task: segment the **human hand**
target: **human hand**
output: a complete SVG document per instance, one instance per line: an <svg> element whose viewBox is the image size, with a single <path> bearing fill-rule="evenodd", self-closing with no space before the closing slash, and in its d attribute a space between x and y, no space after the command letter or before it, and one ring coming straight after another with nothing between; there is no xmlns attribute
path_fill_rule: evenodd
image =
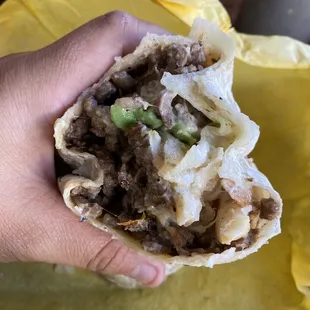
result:
<svg viewBox="0 0 310 310"><path fill-rule="evenodd" d="M165 32L156 26L137 19L125 13L119 12L112 12L94 20L47 47L34 52L11 55L0 59L0 156L1 160L0 173L0 262L23 261L36 261L69 265L90 269L102 273L127 275L148 286L158 286L164 279L164 267L162 263L140 256L107 233L80 222L78 218L66 208L57 189L54 164L54 151L53 128L54 121L67 109L84 89L97 81L112 64L115 56L123 55L133 50L147 31L161 33Z"/></svg>

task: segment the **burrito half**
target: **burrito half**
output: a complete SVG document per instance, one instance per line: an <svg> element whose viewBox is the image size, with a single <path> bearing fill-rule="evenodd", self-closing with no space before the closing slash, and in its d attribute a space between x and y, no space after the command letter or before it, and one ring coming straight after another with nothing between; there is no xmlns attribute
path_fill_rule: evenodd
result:
<svg viewBox="0 0 310 310"><path fill-rule="evenodd" d="M252 151L259 137L259 127L241 112L232 95L234 45L231 39L214 25L204 20L196 19L188 36L147 34L133 53L122 58L116 58L115 63L99 82L84 91L77 100L55 124L55 134L56 148L61 156L69 165L72 172L59 180L59 186L66 205L84 221L111 233L131 247L146 254L163 260L167 265L167 270L173 271L184 265L209 267L238 260L256 251L271 238L280 233L281 199L268 180L257 168L248 154Z"/></svg>

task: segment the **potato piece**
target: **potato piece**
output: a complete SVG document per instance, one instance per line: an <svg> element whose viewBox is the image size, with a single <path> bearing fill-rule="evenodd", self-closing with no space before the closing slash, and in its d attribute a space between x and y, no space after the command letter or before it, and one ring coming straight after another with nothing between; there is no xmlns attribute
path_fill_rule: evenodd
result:
<svg viewBox="0 0 310 310"><path fill-rule="evenodd" d="M249 233L250 229L250 219L248 215L251 208L247 207L249 206L243 208L235 202L231 201L227 201L229 202L224 202L220 205L217 216L216 223L216 234L219 241L223 244L229 245L232 241L237 240L244 237Z"/></svg>

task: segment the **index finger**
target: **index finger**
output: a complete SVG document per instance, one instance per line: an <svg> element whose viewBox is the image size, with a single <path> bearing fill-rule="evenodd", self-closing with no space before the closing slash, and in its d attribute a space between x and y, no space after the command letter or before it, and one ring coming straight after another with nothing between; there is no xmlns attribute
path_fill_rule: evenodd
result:
<svg viewBox="0 0 310 310"><path fill-rule="evenodd" d="M51 45L27 56L28 59L27 74L31 71L32 84L36 84L36 94L40 90L41 103L46 105L59 115L76 97L81 92L87 87L96 82L113 63L116 56L122 56L132 51L139 43L142 38L147 32L163 34L167 34L168 32L155 25L134 17L124 12L118 11L114 11L97 18L84 25Z"/></svg>

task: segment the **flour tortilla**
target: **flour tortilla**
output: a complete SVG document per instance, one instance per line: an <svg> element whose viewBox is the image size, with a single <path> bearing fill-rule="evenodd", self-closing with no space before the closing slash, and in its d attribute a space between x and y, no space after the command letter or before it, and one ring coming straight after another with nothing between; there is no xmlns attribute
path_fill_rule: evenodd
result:
<svg viewBox="0 0 310 310"><path fill-rule="evenodd" d="M99 82L83 92L76 102L55 124L55 134L56 148L64 160L77 170L78 175L67 175L59 180L59 187L66 205L78 216L83 216L83 208L75 205L71 198L70 193L72 189L81 186L95 193L99 191L103 181L104 173L99 167L98 161L95 156L87 153L80 153L66 148L65 134L69 127L70 123L82 113L84 99L94 94L96 88L113 74L137 63L159 46L166 46L174 43L181 44L189 44L197 40L201 41L208 59L215 58L217 62L200 71L191 73L174 75L165 72L161 82L165 87L185 99L214 122L220 124L219 128L206 129L204 139L208 146L207 151L209 152L207 169L196 169L194 174L200 174L199 184L204 184L202 190L207 189L214 180L209 174L214 174L222 180L222 185L229 194L232 199L242 206L251 205L253 194L256 199L271 198L277 203L278 209L277 216L271 220L258 219L259 232L255 242L250 247L240 251L232 247L219 254L193 254L189 256L179 256L157 255L144 251L140 244L121 231L108 227L95 217L90 214L87 218L88 223L110 233L130 247L145 255L165 261L167 274L173 273L184 265L191 266L203 266L210 267L239 260L255 252L271 238L280 233L280 221L282 210L282 202L280 197L267 179L247 156L253 149L259 137L259 127L245 115L241 112L232 95L234 48L233 41L213 24L201 19L196 19L188 37L147 34L133 53L122 58L117 58L115 63ZM193 216L190 223L199 217L200 210L191 210L192 205L184 205L178 222L185 223L189 216ZM131 279L121 276L109 278L121 286L130 288L137 287L137 283ZM165 173L166 178L175 183L176 172L168 169ZM189 157L186 165L192 165L192 160L197 160L197 151L194 157ZM180 167L181 175L186 172Z"/></svg>

